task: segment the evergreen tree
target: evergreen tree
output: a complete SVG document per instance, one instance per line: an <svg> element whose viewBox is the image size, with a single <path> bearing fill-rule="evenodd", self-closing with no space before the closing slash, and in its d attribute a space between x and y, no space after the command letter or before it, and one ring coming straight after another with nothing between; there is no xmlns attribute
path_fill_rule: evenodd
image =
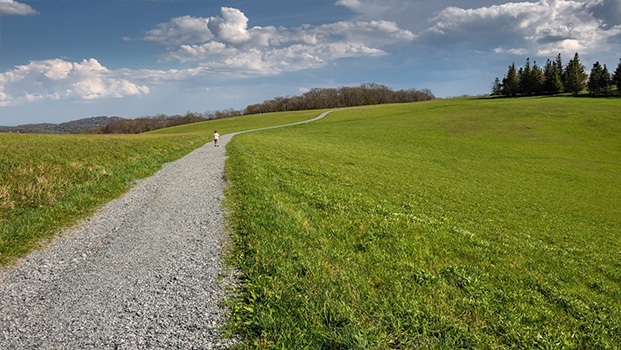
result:
<svg viewBox="0 0 621 350"><path fill-rule="evenodd" d="M587 86L589 93L595 96L599 96L603 87L600 84L603 70L598 60L593 66L589 78Z"/></svg>
<svg viewBox="0 0 621 350"><path fill-rule="evenodd" d="M502 94L502 85L499 78L497 77L496 76L495 80L492 85L492 95L496 96Z"/></svg>
<svg viewBox="0 0 621 350"><path fill-rule="evenodd" d="M600 80L599 84L603 87L603 94L607 96L612 95L612 85L613 85L611 76L606 65L604 65L601 76L600 75Z"/></svg>
<svg viewBox="0 0 621 350"><path fill-rule="evenodd" d="M614 86L615 84L618 92L621 92L621 58L620 61L614 73L612 78Z"/></svg>
<svg viewBox="0 0 621 350"><path fill-rule="evenodd" d="M497 77L492 85L492 95L514 96L522 94L527 95L554 94L568 92L577 95L586 88L592 96L608 96L614 93L621 94L621 59L612 76L605 65L601 65L598 61L594 64L590 74L585 73L585 67L581 63L577 52L564 68L560 52L553 61L548 59L543 67L539 67L534 60L531 66L530 58L526 59L525 66L516 70L515 63L510 65L506 74L501 82Z"/></svg>
<svg viewBox="0 0 621 350"><path fill-rule="evenodd" d="M519 92L523 94L529 95L533 93L533 89L534 87L531 67L529 58L527 58L524 68L519 70L519 75L518 73L519 81Z"/></svg>
<svg viewBox="0 0 621 350"><path fill-rule="evenodd" d="M502 84L502 94L506 96L514 96L517 94L519 86L519 81L514 62L509 67L506 75L503 79Z"/></svg>
<svg viewBox="0 0 621 350"><path fill-rule="evenodd" d="M564 73L562 60L561 55L561 53L558 53L555 61L556 67L558 71L558 75L561 81L561 88L559 92L563 92L564 91L564 87L562 85L564 82Z"/></svg>
<svg viewBox="0 0 621 350"><path fill-rule="evenodd" d="M552 62L548 59L544 68L544 85L543 89L545 93L550 94L556 94L562 92L562 84L557 65L557 61Z"/></svg>
<svg viewBox="0 0 621 350"><path fill-rule="evenodd" d="M585 88L588 77L584 70L585 68L580 62L578 53L576 53L573 59L569 61L564 73L564 79L565 77L564 86L566 91L572 93L576 95L581 92Z"/></svg>
<svg viewBox="0 0 621 350"><path fill-rule="evenodd" d="M603 68L598 61L593 65L587 86L589 93L595 96L610 95L612 92L612 80L609 72L605 64Z"/></svg>
<svg viewBox="0 0 621 350"><path fill-rule="evenodd" d="M545 79L544 74L541 68L537 64L534 60L533 65L531 72L531 93L536 94L534 95L539 95L543 94L544 90L544 83Z"/></svg>

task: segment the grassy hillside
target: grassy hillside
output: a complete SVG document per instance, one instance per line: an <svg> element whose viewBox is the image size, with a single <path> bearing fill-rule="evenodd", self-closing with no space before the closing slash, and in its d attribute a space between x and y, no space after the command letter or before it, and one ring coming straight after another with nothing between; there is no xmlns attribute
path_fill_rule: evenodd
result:
<svg viewBox="0 0 621 350"><path fill-rule="evenodd" d="M38 135L0 134L0 215L0 266L6 265L44 243L45 239L53 236L63 227L72 225L79 219L90 215L101 205L125 192L134 180L151 175L160 168L163 163L177 159L210 140L214 129L218 129L223 134L241 130L289 123L317 116L319 111L302 112L240 117L200 123L160 130L149 135Z"/></svg>
<svg viewBox="0 0 621 350"><path fill-rule="evenodd" d="M621 99L522 98L441 100L413 104L352 108L332 113L324 120L299 126L240 135L228 145L227 171L231 183L228 194L234 243L233 259L245 274L244 287L232 305L233 330L242 334L251 348L320 349L430 349L465 348L490 349L618 349L621 342L621 162Z"/></svg>
<svg viewBox="0 0 621 350"><path fill-rule="evenodd" d="M319 115L324 110L310 110L308 111L302 111L270 113L252 115L222 119L183 125L149 132L149 134L161 135L180 134L204 134L211 135L214 130L218 130L221 135L250 129L260 128L297 122L313 118Z"/></svg>

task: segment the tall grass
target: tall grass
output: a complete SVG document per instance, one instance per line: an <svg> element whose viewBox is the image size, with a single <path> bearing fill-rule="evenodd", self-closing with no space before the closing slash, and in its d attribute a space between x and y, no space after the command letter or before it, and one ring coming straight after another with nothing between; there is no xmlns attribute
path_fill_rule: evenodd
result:
<svg viewBox="0 0 621 350"><path fill-rule="evenodd" d="M621 238L621 100L613 99L522 98L443 100L405 105L354 108L332 113L325 119L311 124L241 135L227 146L230 156L226 170L231 184L227 193L234 244L232 259L245 275L239 297L232 302L231 329L243 337L248 348L323 349L436 349L459 348L496 349L618 349L621 342Z"/></svg>
<svg viewBox="0 0 621 350"><path fill-rule="evenodd" d="M42 245L62 228L73 224L78 220L91 214L101 205L125 192L135 180L151 175L160 168L163 163L177 159L210 140L214 129L223 134L242 130L289 123L315 117L320 112L306 111L232 118L206 122L166 129L144 135L46 135L0 134L0 266L10 264L17 258Z"/></svg>
<svg viewBox="0 0 621 350"><path fill-rule="evenodd" d="M60 229L94 212L97 207L125 192L133 180L153 174L164 163L178 158L207 141L206 137L101 136L97 135L77 136L0 134L0 218L0 265L5 265L43 243Z"/></svg>

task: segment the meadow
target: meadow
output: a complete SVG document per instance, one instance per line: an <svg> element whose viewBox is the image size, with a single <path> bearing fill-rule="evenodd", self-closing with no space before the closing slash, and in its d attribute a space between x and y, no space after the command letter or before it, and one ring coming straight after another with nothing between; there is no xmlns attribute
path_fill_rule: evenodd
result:
<svg viewBox="0 0 621 350"><path fill-rule="evenodd" d="M230 183L226 195L233 244L229 259L244 273L237 296L228 302L232 312L228 329L246 340L239 348L328 349L620 349L621 336L621 100L559 97L537 97L510 99L473 98L351 108L334 112L319 122L239 135L229 143L226 173Z"/></svg>
<svg viewBox="0 0 621 350"><path fill-rule="evenodd" d="M317 115L318 111L306 111L279 115L271 114L224 119L181 126L139 135L60 135L0 134L0 267L13 263L17 257L24 256L33 249L40 247L60 232L64 228L73 225L92 214L102 205L126 192L136 180L151 175L165 163L179 158L212 139L214 128L223 134L242 130L289 123L311 118Z"/></svg>
<svg viewBox="0 0 621 350"><path fill-rule="evenodd" d="M282 113L269 113L249 115L246 116L212 120L204 122L182 125L174 127L156 130L148 133L154 135L167 135L176 134L180 135L197 134L211 134L216 130L222 135L245 130L261 128L298 122L314 118L326 110L307 110L305 111L298 111Z"/></svg>

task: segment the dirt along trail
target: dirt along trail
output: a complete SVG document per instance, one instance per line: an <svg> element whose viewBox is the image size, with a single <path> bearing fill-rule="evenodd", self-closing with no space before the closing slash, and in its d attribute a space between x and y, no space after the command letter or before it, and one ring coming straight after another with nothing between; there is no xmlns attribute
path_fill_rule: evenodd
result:
<svg viewBox="0 0 621 350"><path fill-rule="evenodd" d="M13 266L0 270L0 349L225 349L232 341L220 338L220 331L226 312L220 305L225 296L227 280L220 254L225 239L221 201L225 185L224 176L225 146L235 133L220 137L220 148L209 143L178 160L167 164L156 174L139 182L131 191L108 204L79 226L66 231L47 247L21 259ZM306 122L323 118L327 112Z"/></svg>

